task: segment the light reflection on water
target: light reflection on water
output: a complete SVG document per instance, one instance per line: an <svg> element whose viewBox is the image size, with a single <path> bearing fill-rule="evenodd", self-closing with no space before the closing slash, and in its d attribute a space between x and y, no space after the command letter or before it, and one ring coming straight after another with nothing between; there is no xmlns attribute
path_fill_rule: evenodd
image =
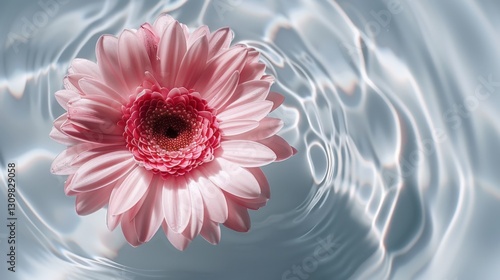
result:
<svg viewBox="0 0 500 280"><path fill-rule="evenodd" d="M2 266L1 279L307 279L482 279L494 279L498 274L500 225L495 214L500 210L498 182L499 99L499 37L495 13L499 7L494 1L463 0L453 4L403 0L377 1L245 1L227 0L201 1L66 1L46 0L53 6L45 6L34 1L13 1L2 4L2 65L0 79L0 131L0 161L2 165L2 186L6 185L5 168L8 161L17 163L18 201L18 273L10 274ZM82 218L74 212L74 198L65 196L62 190L64 177L52 176L48 170L52 159L64 148L47 138L54 118L63 112L52 95L60 87L69 63L75 56L95 60L94 48L97 38L104 33L116 34L125 28L134 28L166 11L192 28L205 23L213 30L228 25L236 32L235 42L245 43L261 51L269 73L278 77L273 89L286 95L285 105L272 113L286 121L280 134L299 150L299 154L287 161L264 168L272 188L272 198L267 206L252 214L252 230L243 234L223 229L221 245L212 246L198 238L185 252L175 251L160 231L148 244L133 249L124 241L120 231L110 232L106 229L104 210ZM314 253L328 240L334 243L333 249L320 256ZM2 253L6 251L5 234L2 230ZM0 219L6 221L6 210L1 209ZM6 202L6 189L2 187L2 200Z"/></svg>

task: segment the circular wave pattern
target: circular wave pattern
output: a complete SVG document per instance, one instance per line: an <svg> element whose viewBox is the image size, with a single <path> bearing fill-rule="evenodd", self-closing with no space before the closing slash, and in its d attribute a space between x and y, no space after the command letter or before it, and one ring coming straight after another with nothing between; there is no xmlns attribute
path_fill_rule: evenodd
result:
<svg viewBox="0 0 500 280"><path fill-rule="evenodd" d="M6 4L2 14L3 57L0 80L1 124L0 147L0 161L4 170L10 161L18 166L19 263L24 265L16 275L20 279L40 278L51 279L288 279L488 279L499 272L495 265L500 259L495 253L500 226L495 222L500 198L497 148L500 130L497 124L500 83L498 36L493 13L499 6L492 1L479 5L471 0L450 4L399 0L377 1L251 1L229 0L195 1L109 1L85 3L69 0L45 0L24 5ZM104 33L115 34L154 19L162 12L168 12L191 28L206 23L212 30L229 25L235 32L235 42L249 45L259 50L269 70L278 79L273 89L287 96L284 105L272 113L286 122L280 134L300 151L290 160L264 168L272 189L272 198L266 207L252 214L253 228L245 234L223 230L221 244L215 247L196 239L186 252L179 253L160 236L138 248L128 246L119 232L108 232L103 210L85 217L76 216L73 199L64 195L62 188L65 178L50 175L50 162L64 148L47 138L54 118L62 113L52 94L60 87L70 61L76 57L95 59L94 47L98 37Z"/></svg>

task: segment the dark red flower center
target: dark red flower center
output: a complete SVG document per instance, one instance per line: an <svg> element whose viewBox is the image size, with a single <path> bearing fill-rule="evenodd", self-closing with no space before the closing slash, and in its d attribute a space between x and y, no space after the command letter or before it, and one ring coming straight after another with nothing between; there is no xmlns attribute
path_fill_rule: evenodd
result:
<svg viewBox="0 0 500 280"><path fill-rule="evenodd" d="M214 157L214 150L219 147L221 136L214 110L209 107L206 101L202 99L198 93L181 88L175 88L169 91L163 88L154 90L145 89L124 108L124 114L122 120L124 127L124 136L126 140L128 149L132 152L136 160L147 169L165 176L174 175L182 175L205 162L211 161Z"/></svg>
<svg viewBox="0 0 500 280"><path fill-rule="evenodd" d="M193 140L195 133L196 120L195 115L191 112L186 112L185 108L172 109L162 105L161 108L155 108L155 110L147 113L145 120L144 131L149 136L145 136L150 138L161 148L166 151L175 151L188 146Z"/></svg>

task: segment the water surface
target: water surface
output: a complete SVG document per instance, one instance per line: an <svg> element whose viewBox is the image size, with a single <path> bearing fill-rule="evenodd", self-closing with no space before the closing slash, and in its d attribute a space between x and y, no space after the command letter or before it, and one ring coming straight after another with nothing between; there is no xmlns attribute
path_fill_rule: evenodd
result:
<svg viewBox="0 0 500 280"><path fill-rule="evenodd" d="M7 163L17 164L17 273L8 272L6 262L2 261L0 279L286 279L498 279L500 258L500 225L499 150L500 130L500 57L499 2L461 0L453 2L394 0L387 1L231 0L195 1L90 1L59 0L30 1L3 1L1 8L0 126L1 202L0 219L7 222ZM64 112L54 99L71 60L76 57L95 60L94 45L101 34L117 34L125 28L136 28L146 21L152 22L161 12L168 12L191 28L206 24L213 30L228 25L235 31L235 43L244 43L261 51L269 73L276 76L278 82L272 87L286 96L285 104L272 114L285 120L285 128L279 133L300 151L294 158L263 168L271 184L272 197L267 206L251 213L252 229L247 233L239 233L223 228L221 244L214 247L198 237L185 252L179 252L171 246L161 231L147 244L134 249L125 242L120 230L109 232L105 227L105 210L81 218L74 212L74 198L65 196L62 189L65 177L49 174L51 160L65 148L48 138L53 120ZM7 233L2 225L0 246L5 259Z"/></svg>

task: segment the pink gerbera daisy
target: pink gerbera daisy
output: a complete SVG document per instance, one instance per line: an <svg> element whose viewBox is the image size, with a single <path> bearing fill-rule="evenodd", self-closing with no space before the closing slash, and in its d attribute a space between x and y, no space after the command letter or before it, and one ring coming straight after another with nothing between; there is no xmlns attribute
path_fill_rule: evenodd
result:
<svg viewBox="0 0 500 280"><path fill-rule="evenodd" d="M64 89L56 92L56 99L67 112L54 121L51 138L69 147L53 161L52 173L69 176L65 184L66 195L76 195L76 211L81 215L86 215L108 205L107 224L111 231L120 224L126 240L135 247L150 240L160 226L172 244L181 251L200 233L209 243L216 244L220 241L220 224L237 231L248 231L251 224L247 209L257 209L265 205L270 196L269 185L259 166L286 159L295 153L294 148L276 134L283 125L282 120L266 116L283 102L283 96L269 91L273 80L272 76L264 75L265 65L259 61L259 52L243 45L230 46L233 34L227 27L211 33L205 25L190 33L187 27L164 14L152 25L145 23L137 30L125 30L117 37L103 35L96 45L97 63L82 59L74 59L64 81Z"/></svg>

